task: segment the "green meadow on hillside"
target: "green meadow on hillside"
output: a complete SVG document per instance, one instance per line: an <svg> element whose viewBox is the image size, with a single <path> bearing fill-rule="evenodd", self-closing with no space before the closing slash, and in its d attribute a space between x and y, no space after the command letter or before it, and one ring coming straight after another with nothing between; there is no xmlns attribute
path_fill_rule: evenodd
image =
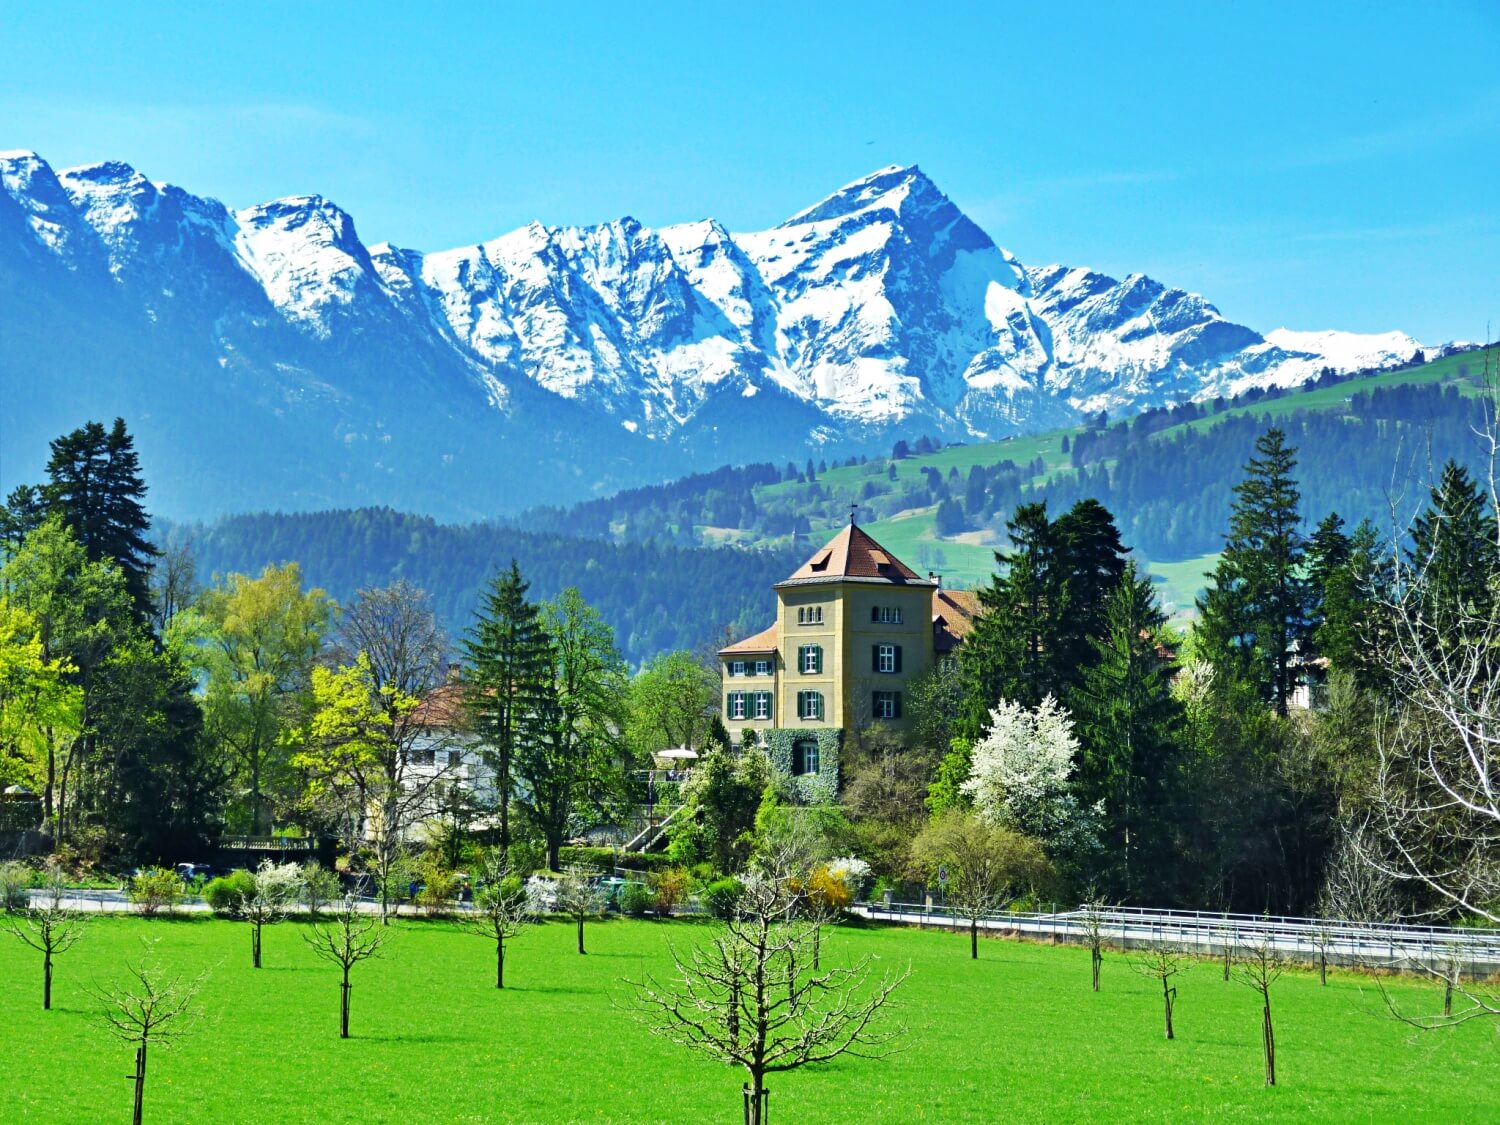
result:
<svg viewBox="0 0 1500 1125"><path fill-rule="evenodd" d="M232 922L105 918L59 961L55 1010L39 1008L39 964L20 943L0 934L0 1004L7 1030L0 1119L9 1122L123 1121L129 1114L130 1052L100 1030L90 989L113 982L151 940L155 958L181 974L210 973L200 997L204 1019L175 1050L153 1052L145 1104L147 1122L682 1122L739 1120L741 1075L648 1034L628 1012L629 980L668 970L667 944L701 940L707 923L614 920L589 927L587 957L575 954L571 925L554 921L525 932L512 947L504 992L491 987L492 947L441 922L398 921L384 957L354 971L352 1040L337 1039L337 970L311 957L292 922L266 931L264 970L250 969L247 928ZM1258 1001L1249 988L1220 980L1218 963L1198 963L1180 980L1176 1041L1163 1040L1158 985L1132 971L1129 954L1108 954L1100 994L1090 992L1087 950L998 940L983 942L978 963L968 960L966 938L943 931L839 927L826 939L825 956L839 962L868 954L879 971L911 969L896 1017L909 1027L903 1051L881 1060L851 1059L771 1079L771 1121L813 1123L1056 1121L1480 1121L1500 1118L1494 1021L1423 1034L1391 1019L1372 980L1337 972L1323 989L1312 972L1292 972L1274 987L1279 1086L1263 1087ZM1428 1012L1441 1005L1441 992L1423 981L1391 984L1400 1002Z"/></svg>

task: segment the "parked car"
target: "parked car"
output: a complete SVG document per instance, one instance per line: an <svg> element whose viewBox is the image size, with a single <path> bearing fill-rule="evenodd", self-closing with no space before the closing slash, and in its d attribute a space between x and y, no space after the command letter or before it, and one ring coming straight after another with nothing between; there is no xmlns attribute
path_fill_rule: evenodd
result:
<svg viewBox="0 0 1500 1125"><path fill-rule="evenodd" d="M208 864L183 862L175 865L175 869L186 884L191 884L197 881L206 881L215 877L216 871Z"/></svg>

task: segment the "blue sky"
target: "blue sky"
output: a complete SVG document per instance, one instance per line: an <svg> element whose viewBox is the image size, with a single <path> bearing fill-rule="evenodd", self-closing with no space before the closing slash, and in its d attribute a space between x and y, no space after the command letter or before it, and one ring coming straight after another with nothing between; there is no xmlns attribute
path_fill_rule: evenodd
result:
<svg viewBox="0 0 1500 1125"><path fill-rule="evenodd" d="M992 236L1030 265L1061 261L1121 274L1137 270L1206 295L1229 316L1257 327L1404 329L1428 341L1482 338L1500 303L1500 3L1209 3L943 6L941 17L912 4L816 4L484 5L7 5L0 9L0 148L34 148L58 167L112 158L238 207L282 195L321 192L353 213L362 238L433 250L493 237L533 219L579 225L631 214L651 225L715 215L735 230L766 227L880 165L917 163Z"/></svg>

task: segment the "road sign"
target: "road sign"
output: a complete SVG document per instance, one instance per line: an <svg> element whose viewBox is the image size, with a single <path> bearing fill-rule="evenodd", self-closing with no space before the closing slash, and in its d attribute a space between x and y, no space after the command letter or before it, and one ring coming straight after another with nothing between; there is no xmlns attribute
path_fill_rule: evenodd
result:
<svg viewBox="0 0 1500 1125"><path fill-rule="evenodd" d="M938 868L938 881L941 886L945 886L948 881L948 870L945 864Z"/></svg>

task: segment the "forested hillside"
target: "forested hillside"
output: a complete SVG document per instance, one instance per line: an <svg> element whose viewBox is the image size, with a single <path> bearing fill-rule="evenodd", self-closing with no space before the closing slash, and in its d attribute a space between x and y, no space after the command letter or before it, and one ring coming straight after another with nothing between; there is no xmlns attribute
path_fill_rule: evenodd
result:
<svg viewBox="0 0 1500 1125"><path fill-rule="evenodd" d="M574 585L614 628L623 653L635 664L661 651L694 647L720 637L727 626L738 633L763 627L772 610L771 584L784 577L802 560L789 551L688 549L639 543L615 543L525 531L489 524L445 525L428 518L380 508L301 514L259 514L231 517L213 524L158 525L158 539L168 545L190 544L200 581L230 571L254 573L271 562L299 561L306 580L346 603L356 590L404 578L429 591L439 616L455 635L470 624L481 585L514 557L537 598L549 598Z"/></svg>
<svg viewBox="0 0 1500 1125"><path fill-rule="evenodd" d="M1251 392L1232 400L1179 404L1113 423L1101 415L1085 427L994 443L942 446L932 438L898 442L887 457L726 468L657 487L640 488L568 509L537 509L518 519L517 524L623 541L788 543L840 524L857 503L862 524L913 565L941 569L959 583L978 583L992 570L992 550L1003 543L1004 523L1019 504L1040 499L1059 512L1080 498L1095 497L1115 513L1128 545L1142 558L1159 566L1199 558L1219 550L1228 516L1229 492L1258 434L1275 418L1297 451L1309 523L1336 509L1352 524L1368 517L1381 529L1407 521L1445 459L1476 464L1485 454L1479 436L1492 402L1481 392L1496 366L1497 351L1458 352L1405 370L1345 378L1329 374L1301 389Z"/></svg>

